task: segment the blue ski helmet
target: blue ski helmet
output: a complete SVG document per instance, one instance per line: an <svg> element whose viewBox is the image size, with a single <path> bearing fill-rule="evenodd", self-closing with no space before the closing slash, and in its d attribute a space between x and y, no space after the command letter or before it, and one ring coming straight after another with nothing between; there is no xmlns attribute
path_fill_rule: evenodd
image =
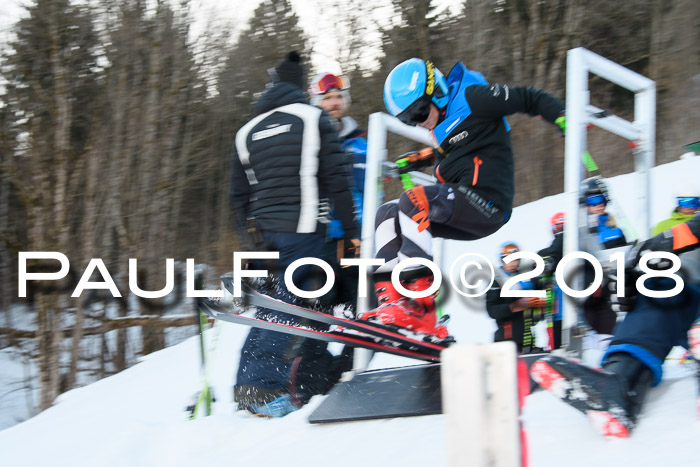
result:
<svg viewBox="0 0 700 467"><path fill-rule="evenodd" d="M424 61L418 58L412 58L401 63L392 70L385 81L384 90L384 97L385 105L390 114L397 117L404 123L414 125L423 121L427 118L429 111L429 105L432 101L440 110L446 107L449 101L449 93L446 81L442 73L429 61Z"/></svg>

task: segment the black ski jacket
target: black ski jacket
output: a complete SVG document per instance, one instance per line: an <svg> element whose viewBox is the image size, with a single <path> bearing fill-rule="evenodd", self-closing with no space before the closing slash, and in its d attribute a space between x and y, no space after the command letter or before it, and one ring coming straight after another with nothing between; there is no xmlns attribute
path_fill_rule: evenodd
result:
<svg viewBox="0 0 700 467"><path fill-rule="evenodd" d="M508 279L497 275L492 286L486 293L486 310L490 317L496 321L497 329L494 334L494 342L509 341L515 341L518 352L525 353L538 352L543 350L535 347L535 338L531 328L544 317L541 309L528 309L513 313L509 306L519 298L509 297L500 297L502 284Z"/></svg>
<svg viewBox="0 0 700 467"><path fill-rule="evenodd" d="M239 228L245 229L249 218L253 218L261 230L268 231L324 234L333 208L347 237L357 236L358 229L349 182L349 168L342 152L337 132L329 119L320 108L307 104L301 88L286 82L278 82L266 91L256 103L256 116L237 132L233 158L233 170L230 199Z"/></svg>
<svg viewBox="0 0 700 467"><path fill-rule="evenodd" d="M471 188L504 212L508 218L512 210L514 191L514 166L513 153L508 124L504 117L516 113L524 113L534 116L540 116L551 123L565 110L563 103L552 95L532 87L516 87L494 84L490 85L472 85L452 91L451 101L441 122L433 131L437 144L435 174L440 181L461 184Z"/></svg>

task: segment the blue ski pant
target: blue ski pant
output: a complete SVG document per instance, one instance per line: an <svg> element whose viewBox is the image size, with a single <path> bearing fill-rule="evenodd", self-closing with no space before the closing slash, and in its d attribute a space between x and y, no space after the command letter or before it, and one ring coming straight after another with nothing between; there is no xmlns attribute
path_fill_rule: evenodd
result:
<svg viewBox="0 0 700 467"><path fill-rule="evenodd" d="M239 366L236 379L236 387L246 387L244 391L234 389L234 394L260 394L263 399L270 399L277 395L288 393L301 398L303 403L314 394L326 391L328 383L327 372L333 358L327 350L327 343L318 340L306 339L278 332L253 328L249 333L241 351ZM322 258L333 266L335 260L329 256L330 251L323 235L280 232L264 232L263 237L268 251L279 251L279 261L273 263L277 266L274 274L277 284L276 298L289 302L291 296L284 282L284 270L295 260L306 257ZM307 265L296 269L293 275L294 285L303 290L317 290L326 282L325 274L319 267ZM258 309L257 316L298 325L302 320L293 316L266 309ZM255 269L270 269L270 264L254 263ZM333 291L320 299L321 303L330 303ZM248 403L264 403L270 400L249 400Z"/></svg>
<svg viewBox="0 0 700 467"><path fill-rule="evenodd" d="M690 285L686 282L685 288L678 295L668 298L653 298L638 294L634 307L616 327L614 332L614 336L603 360L610 354L618 352L626 352L631 354L647 365L654 374L655 384L661 381L663 361L674 346L688 347L687 333L693 323L700 315L700 287ZM647 280L646 284L649 289L666 290L672 288L673 284L666 280Z"/></svg>

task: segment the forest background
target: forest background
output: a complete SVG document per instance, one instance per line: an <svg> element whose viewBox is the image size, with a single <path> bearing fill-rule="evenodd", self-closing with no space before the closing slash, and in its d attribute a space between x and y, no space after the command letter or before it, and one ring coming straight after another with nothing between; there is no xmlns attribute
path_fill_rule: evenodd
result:
<svg viewBox="0 0 700 467"><path fill-rule="evenodd" d="M159 300L135 300L128 292L128 258L138 258L138 286L147 291L164 287L165 258L174 258L181 266L187 257L209 266L209 276L230 270L238 240L228 202L231 154L235 132L253 116L252 104L268 83L268 71L290 50L300 50L306 58L320 52L333 57L352 83L352 116L365 128L370 113L384 111L382 92L385 77L397 63L414 56L431 59L446 75L458 60L483 73L490 82L534 86L565 98L566 51L581 46L657 81L657 164L677 159L686 145L700 139L700 3L694 0L543 0L467 0L456 8L440 8L431 0L332 0L316 4L335 37L328 41L312 39L289 0L263 0L239 28L201 27L193 34L196 5L190 1L95 0L88 2L34 0L5 36L0 66L0 348L16 348L37 366L40 410L50 406L60 392L127 368L140 356L166 346L168 327L186 325L194 332L194 318L170 313L177 296ZM516 156L516 206L563 190L563 137L537 120L514 115L510 120ZM19 251L60 251L70 259L71 273L62 283L30 283L28 299L17 297L17 260ZM589 148L606 177L633 171L633 157L626 141L594 128L589 134ZM106 291L71 299L72 289L92 257L102 259L125 298L115 299ZM632 94L592 76L592 104L632 121L634 117ZM414 147L403 139L389 138L390 159ZM32 270L58 270L56 261L31 263ZM307 68L307 78L322 70Z"/></svg>

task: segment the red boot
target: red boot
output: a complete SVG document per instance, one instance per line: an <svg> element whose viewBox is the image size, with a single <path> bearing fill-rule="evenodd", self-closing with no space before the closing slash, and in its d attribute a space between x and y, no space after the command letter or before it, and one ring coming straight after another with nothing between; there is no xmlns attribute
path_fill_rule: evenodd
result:
<svg viewBox="0 0 700 467"><path fill-rule="evenodd" d="M435 298L437 293L432 294L427 297L412 299L402 296L394 287L390 280L376 283L376 291L379 307L366 313L359 317L360 320L373 321L382 324L391 325L442 339L448 338L449 334L445 327L437 324L437 318L435 308ZM421 291L427 289L432 283L432 278L425 277L401 283L407 290Z"/></svg>

